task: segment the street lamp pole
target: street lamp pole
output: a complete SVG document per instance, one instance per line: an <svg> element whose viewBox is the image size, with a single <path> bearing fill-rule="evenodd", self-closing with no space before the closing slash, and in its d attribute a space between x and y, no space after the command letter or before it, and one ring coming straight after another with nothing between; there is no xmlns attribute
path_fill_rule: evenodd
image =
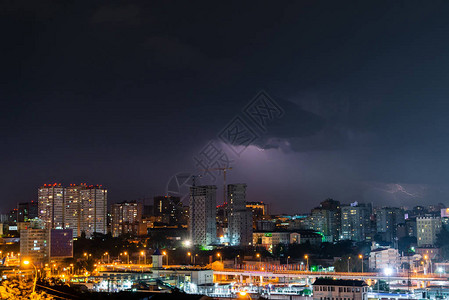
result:
<svg viewBox="0 0 449 300"><path fill-rule="evenodd" d="M307 254L303 257L306 259L306 271L309 271L309 256Z"/></svg>
<svg viewBox="0 0 449 300"><path fill-rule="evenodd" d="M163 255L166 256L166 265L168 266L169 265L168 260L168 253L165 251L164 250Z"/></svg>
<svg viewBox="0 0 449 300"><path fill-rule="evenodd" d="M35 289L37 282L37 269L35 265L30 261L28 260L26 260L22 263L25 265L27 265L31 264L33 266L35 273L34 279L33 290L32 292L35 293Z"/></svg>
<svg viewBox="0 0 449 300"><path fill-rule="evenodd" d="M348 274L350 271L350 267L349 266L351 257L348 257L347 263L348 267Z"/></svg>
<svg viewBox="0 0 449 300"><path fill-rule="evenodd" d="M129 255L127 251L124 252L119 254L121 255L125 255L127 258L127 263L129 266Z"/></svg>
<svg viewBox="0 0 449 300"><path fill-rule="evenodd" d="M363 274L363 264L364 266L363 255L361 254L359 254L359 258L361 259L361 268Z"/></svg>

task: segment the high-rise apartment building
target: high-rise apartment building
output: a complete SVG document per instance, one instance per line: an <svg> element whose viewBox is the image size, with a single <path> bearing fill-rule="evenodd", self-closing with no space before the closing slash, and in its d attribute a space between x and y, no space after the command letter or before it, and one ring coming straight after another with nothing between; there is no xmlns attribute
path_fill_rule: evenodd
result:
<svg viewBox="0 0 449 300"><path fill-rule="evenodd" d="M332 242L334 241L334 232L336 231L334 226L335 222L334 220L335 216L333 212L328 210L319 208L314 208L316 209L312 209L310 216L308 217L309 221L309 227L307 228L321 233L324 237L325 241Z"/></svg>
<svg viewBox="0 0 449 300"><path fill-rule="evenodd" d="M192 242L195 245L208 246L216 242L216 191L217 189L215 185L208 185L206 186L192 186L190 189L190 194L189 209L190 213L189 226L190 234Z"/></svg>
<svg viewBox="0 0 449 300"><path fill-rule="evenodd" d="M356 241L364 241L372 238L371 233L371 220L372 208L371 204L364 204L355 202L348 206L341 206L341 233L340 239L346 239Z"/></svg>
<svg viewBox="0 0 449 300"><path fill-rule="evenodd" d="M313 208L310 214L305 221L299 220L296 222L301 224L303 228L313 230L319 232L323 235L325 241L331 242L336 241L340 238L339 233L340 235L341 213L340 202L332 199L328 199L322 202L321 202L319 207Z"/></svg>
<svg viewBox="0 0 449 300"><path fill-rule="evenodd" d="M81 232L85 233L87 237L91 237L95 231L97 233L107 234L107 190L100 185L91 185L86 187L80 191L81 205L81 223L80 221L81 228Z"/></svg>
<svg viewBox="0 0 449 300"><path fill-rule="evenodd" d="M82 189L86 188L86 184L82 184L78 185L74 184L70 184L65 190L65 229L73 229L73 236L81 236L81 211L82 205L80 195Z"/></svg>
<svg viewBox="0 0 449 300"><path fill-rule="evenodd" d="M117 237L123 235L130 234L134 236L142 235L146 233L146 229L143 223L142 224L143 205L141 202L131 201L133 202L123 202L112 205L111 210L112 219L111 224L112 237Z"/></svg>
<svg viewBox="0 0 449 300"><path fill-rule="evenodd" d="M228 235L230 246L247 246L252 244L253 225L252 218L252 214L251 210L247 209L246 202L246 184L229 184L227 187L227 206L228 228Z"/></svg>
<svg viewBox="0 0 449 300"><path fill-rule="evenodd" d="M405 219L404 216L404 212L402 209L394 207L383 207L385 208L380 208L376 210L376 229L377 233L381 235L382 239L387 242L393 242L397 236L397 227L399 223L404 223Z"/></svg>
<svg viewBox="0 0 449 300"><path fill-rule="evenodd" d="M229 217L229 228L228 232L229 238L229 242L231 246L252 246L253 237L252 239L253 231L253 223L252 212L249 210L245 210L243 211L236 211L231 214L233 215Z"/></svg>
<svg viewBox="0 0 449 300"><path fill-rule="evenodd" d="M328 214L330 215L331 220L329 220L329 226L330 230L329 234L333 236L333 241L337 241L338 240L340 236L341 224L341 205L339 201L334 200L330 198L329 198L322 202L321 202L319 207L323 210L326 210L332 213Z"/></svg>
<svg viewBox="0 0 449 300"><path fill-rule="evenodd" d="M64 196L65 192L65 188L59 183L52 184L45 184L38 189L38 217L44 221L46 228L51 228L60 229L64 228L65 208Z"/></svg>
<svg viewBox="0 0 449 300"><path fill-rule="evenodd" d="M166 224L175 225L179 223L181 218L182 212L182 203L180 197L168 196L155 196L154 199L153 210L153 214L156 218L158 222L164 223Z"/></svg>
<svg viewBox="0 0 449 300"><path fill-rule="evenodd" d="M84 232L88 238L95 232L103 233L107 233L107 190L100 185L95 186L83 184L78 185L72 184L68 187L64 187L60 184L46 184L38 189L38 217L43 220L47 229L72 229L73 236L79 236Z"/></svg>
<svg viewBox="0 0 449 300"><path fill-rule="evenodd" d="M436 216L430 215L426 215L416 218L417 230L417 241L418 247L429 246L435 246L437 239L437 234L440 233L442 226L441 218Z"/></svg>

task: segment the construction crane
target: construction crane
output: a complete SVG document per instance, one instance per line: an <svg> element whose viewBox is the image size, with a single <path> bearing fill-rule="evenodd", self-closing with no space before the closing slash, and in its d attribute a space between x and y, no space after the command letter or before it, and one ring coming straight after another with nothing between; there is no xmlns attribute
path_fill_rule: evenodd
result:
<svg viewBox="0 0 449 300"><path fill-rule="evenodd" d="M215 168L205 169L201 171L222 171L223 173L223 204L226 203L226 175L227 171L232 169L232 167L218 167L220 168Z"/></svg>

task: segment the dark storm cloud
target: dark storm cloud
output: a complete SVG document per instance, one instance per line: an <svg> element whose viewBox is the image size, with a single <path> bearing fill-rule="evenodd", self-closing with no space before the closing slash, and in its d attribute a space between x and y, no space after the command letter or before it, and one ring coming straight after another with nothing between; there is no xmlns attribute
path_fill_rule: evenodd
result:
<svg viewBox="0 0 449 300"><path fill-rule="evenodd" d="M137 25L140 21L140 10L138 6L131 4L126 5L109 5L101 7L96 11L94 13L91 20L94 23L115 23L124 24Z"/></svg>
<svg viewBox="0 0 449 300"><path fill-rule="evenodd" d="M323 128L325 124L325 120L319 116L303 109L298 105L292 102L273 97L275 101L283 111L283 113L281 117L275 119L267 125L267 132L262 134L260 138L256 141L255 145L265 149L278 148L286 150L290 148L291 142L299 138L306 139L318 134ZM292 148L295 151L300 149L298 148Z"/></svg>
<svg viewBox="0 0 449 300"><path fill-rule="evenodd" d="M178 39L174 37L162 36L155 36L153 37L149 37L145 42L144 46L147 51L148 57L147 62L149 67L152 68L162 69L166 72L180 71L187 70L198 72L204 69L214 62L198 49L182 42Z"/></svg>
<svg viewBox="0 0 449 300"><path fill-rule="evenodd" d="M304 211L328 196L345 202L357 200L384 203L395 201L399 203L439 202L449 196L445 183L449 180L448 97L447 80L449 76L447 3L440 1L430 3L381 1L341 3L326 1L284 3L262 2L205 2L197 5L187 2L110 1L65 3L58 1L9 1L0 3L0 32L2 37L0 83L0 160L5 171L0 174L1 187L4 192L5 211L17 202L36 198L36 186L49 181L101 183L109 187L111 202L162 193L168 179L176 172L193 169L192 158L207 141L214 140L220 132L260 90L266 90L284 109L285 115L271 123L266 132L237 159L230 180L249 182L249 200L261 199L275 203L281 209Z"/></svg>

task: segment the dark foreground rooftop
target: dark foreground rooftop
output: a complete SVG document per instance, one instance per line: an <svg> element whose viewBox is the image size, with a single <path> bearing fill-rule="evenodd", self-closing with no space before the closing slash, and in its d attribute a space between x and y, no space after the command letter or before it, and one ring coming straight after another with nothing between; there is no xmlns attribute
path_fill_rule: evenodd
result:
<svg viewBox="0 0 449 300"><path fill-rule="evenodd" d="M367 284L362 280L337 280L326 278L317 278L313 284L314 285L336 286L359 286L359 287L363 286L367 286Z"/></svg>

